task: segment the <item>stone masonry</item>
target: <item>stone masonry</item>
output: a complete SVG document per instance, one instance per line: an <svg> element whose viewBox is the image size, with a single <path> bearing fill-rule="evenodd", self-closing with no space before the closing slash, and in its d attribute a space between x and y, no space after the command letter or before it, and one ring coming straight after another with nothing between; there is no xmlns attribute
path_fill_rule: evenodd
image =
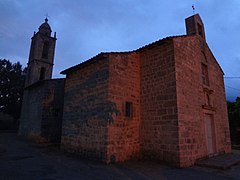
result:
<svg viewBox="0 0 240 180"><path fill-rule="evenodd" d="M27 70L27 73L23 101L21 113L19 131L19 135L25 136L34 140L42 142L47 142L60 143L61 138L62 120L63 107L64 85L65 79L52 79L52 76L54 57L56 38L56 32L52 38L51 34L52 30L48 23L48 19L46 18L44 23L40 25L38 33L34 32L32 39Z"/></svg>
<svg viewBox="0 0 240 180"><path fill-rule="evenodd" d="M109 54L109 67L110 73L109 80L108 97L109 101L114 102L119 113L113 115L113 122L108 125L108 146L107 161L126 161L126 160L139 157L140 153L140 128L139 130L140 122L140 63L139 54L133 52L129 53L113 53ZM132 113L130 116L126 116L126 108L127 102L132 102Z"/></svg>
<svg viewBox="0 0 240 180"><path fill-rule="evenodd" d="M62 150L79 154L83 157L97 160L107 163L126 161L132 159L149 159L164 162L179 167L187 167L192 165L199 159L231 152L231 148L223 76L223 72L212 53L206 42L204 26L200 16L196 14L186 19L186 27L187 35L168 37L133 51L102 53L88 60L61 72L67 76L65 80L44 80L33 84L26 88L21 122L20 127L20 134L37 135L48 140L53 141L55 133L49 133L48 129L58 129L56 135L61 143ZM57 105L59 108L58 117L49 116ZM50 33L47 21L40 29L44 27ZM49 101L54 103L46 107ZM52 93L55 100L51 101ZM39 68L45 68L46 63ZM52 64L48 63L51 69Z"/></svg>
<svg viewBox="0 0 240 180"><path fill-rule="evenodd" d="M198 159L231 151L223 78L223 72L210 50L205 39L204 26L198 14L186 19L187 35L166 38L143 47L135 51L119 53L102 53L87 61L63 71L62 73L67 75L66 80L64 104L62 148L68 151L73 151L85 156L108 162L124 161L135 158L141 158L157 160L181 167L191 166Z"/></svg>
<svg viewBox="0 0 240 180"><path fill-rule="evenodd" d="M93 158L99 160L105 160L107 153L107 135L108 137L107 126L112 120L111 113L114 113L116 107L114 103L110 102L107 96L108 88L109 68L108 70L109 59L103 55L101 55L94 58L90 61L88 61L75 71L70 69L66 79L64 101L64 106L63 123L61 144L63 149L72 152L76 152L84 156Z"/></svg>
<svg viewBox="0 0 240 180"><path fill-rule="evenodd" d="M39 82L32 85L25 89L24 94L24 100L23 102L19 130L19 134L27 137L31 139L34 139L39 142L49 142L60 143L61 136L62 120L61 122L63 110L62 109L63 105L64 85L64 79L55 79L53 80L48 80Z"/></svg>
<svg viewBox="0 0 240 180"><path fill-rule="evenodd" d="M162 161L166 161L173 164L179 164L179 145L178 140L179 140L177 108L176 83L174 50L173 38L169 38L140 49L139 51L141 63L141 101L141 123L140 128L141 150L145 158L158 159Z"/></svg>
<svg viewBox="0 0 240 180"><path fill-rule="evenodd" d="M202 158L208 154L206 143L206 132L204 120L208 115L212 120L213 142L214 153L229 153L231 150L231 145L229 133L229 127L227 118L227 114L225 94L223 77L223 73L219 65L205 42L199 37L189 36L178 39L174 39L175 53L176 80L177 86L177 100L179 135L180 164L188 165L192 165L196 159ZM202 83L201 71L203 63L208 69L209 84L207 85Z"/></svg>

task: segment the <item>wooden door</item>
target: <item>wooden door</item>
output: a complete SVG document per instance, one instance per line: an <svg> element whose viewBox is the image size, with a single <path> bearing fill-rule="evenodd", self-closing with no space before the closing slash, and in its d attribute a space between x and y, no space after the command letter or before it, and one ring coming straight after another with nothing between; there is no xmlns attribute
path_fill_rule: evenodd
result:
<svg viewBox="0 0 240 180"><path fill-rule="evenodd" d="M207 114L205 116L205 130L206 142L208 153L208 155L213 155L215 152L215 138L213 124L212 116Z"/></svg>

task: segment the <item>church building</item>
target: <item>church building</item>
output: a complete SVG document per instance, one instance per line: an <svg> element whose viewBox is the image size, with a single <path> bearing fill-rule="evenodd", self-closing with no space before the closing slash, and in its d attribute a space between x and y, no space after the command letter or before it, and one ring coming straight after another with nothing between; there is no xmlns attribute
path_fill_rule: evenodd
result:
<svg viewBox="0 0 240 180"><path fill-rule="evenodd" d="M44 141L48 141L56 143L60 143L61 137L62 115L63 104L64 88L65 79L52 79L52 76L54 57L56 38L56 32L52 38L51 35L51 29L48 23L48 19L46 18L44 23L39 27L39 31L33 35L30 50L25 87L22 106L19 129L19 134L36 140L41 142Z"/></svg>
<svg viewBox="0 0 240 180"><path fill-rule="evenodd" d="M43 141L57 142L61 143L61 150L76 153L84 157L109 163L125 161L132 159L148 159L160 161L179 167L185 167L193 165L199 159L231 152L231 146L225 93L223 77L223 72L207 44L205 36L204 25L199 15L195 14L185 20L187 35L167 37L135 50L127 52L117 52L101 53L90 59L60 72L66 75L66 79L51 79L56 36L51 37L51 29L46 19L32 39L28 65L28 72L21 116L19 134Z"/></svg>

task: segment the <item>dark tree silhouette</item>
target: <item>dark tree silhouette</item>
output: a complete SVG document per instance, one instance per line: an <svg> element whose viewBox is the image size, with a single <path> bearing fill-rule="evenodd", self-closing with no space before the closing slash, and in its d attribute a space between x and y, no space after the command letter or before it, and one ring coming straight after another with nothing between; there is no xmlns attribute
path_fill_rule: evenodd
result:
<svg viewBox="0 0 240 180"><path fill-rule="evenodd" d="M13 118L18 119L20 116L22 99L23 95L25 76L26 68L23 69L21 64L19 62L15 63L12 63L8 60L4 59L0 59L0 112L11 115Z"/></svg>
<svg viewBox="0 0 240 180"><path fill-rule="evenodd" d="M239 145L240 143L240 97L237 97L235 102L227 102L228 111L229 123L231 138L232 144Z"/></svg>

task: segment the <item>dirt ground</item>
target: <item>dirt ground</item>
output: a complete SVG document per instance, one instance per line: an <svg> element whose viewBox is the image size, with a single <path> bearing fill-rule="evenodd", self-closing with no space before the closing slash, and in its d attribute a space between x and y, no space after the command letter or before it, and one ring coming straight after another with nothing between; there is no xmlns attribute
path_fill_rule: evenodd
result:
<svg viewBox="0 0 240 180"><path fill-rule="evenodd" d="M22 179L26 180L30 179L33 180L37 179L46 180L58 180L65 179L69 180L76 179L82 179L86 180L91 179L100 179L104 180L113 179L129 180L133 179L140 180L146 180L155 179L160 180L165 179L174 180L178 179L191 180L207 180L240 179L240 165L236 165L225 171L221 170L205 168L195 166L190 168L180 169L167 166L152 162L130 162L111 165L107 165L97 162L82 159L73 155L63 153L56 147L52 147L41 145L26 141L18 137L16 133L12 133L0 132L0 179L5 180Z"/></svg>

